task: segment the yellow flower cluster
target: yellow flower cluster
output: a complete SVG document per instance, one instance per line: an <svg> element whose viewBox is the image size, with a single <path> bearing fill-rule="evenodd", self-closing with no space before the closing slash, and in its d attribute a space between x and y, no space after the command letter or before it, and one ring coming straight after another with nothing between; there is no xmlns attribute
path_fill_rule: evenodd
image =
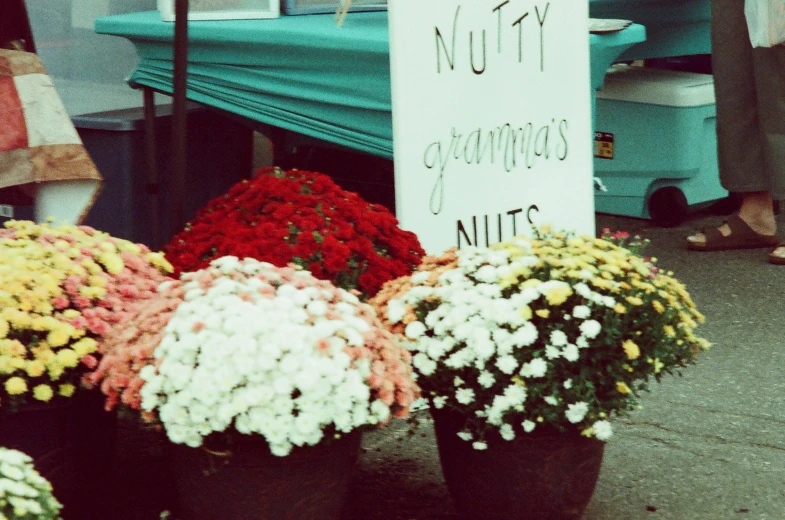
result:
<svg viewBox="0 0 785 520"><path fill-rule="evenodd" d="M707 341L694 335L694 329L704 320L683 284L673 277L673 273L660 271L653 263L610 241L598 238L581 237L541 230L534 239L515 240L495 245L493 249L506 251L515 265L515 259L524 260L504 275L500 283L504 290L521 290L555 280L565 283L552 285L536 308L525 308L525 317L536 316L556 327L562 327L559 322L568 310L557 311L574 293L577 284L584 284L596 293L613 298L615 302L610 307L602 324L608 337L619 338L609 348L618 350L619 366L611 372L617 374L616 390L622 397L633 393L632 383L650 374L659 375L666 365L660 358L686 359L711 346ZM683 361L671 361L670 366L683 366Z"/></svg>
<svg viewBox="0 0 785 520"><path fill-rule="evenodd" d="M139 246L88 229L67 225L57 226L12 220L0 234L0 382L6 395L24 397L30 394L35 400L47 402L57 395L68 397L75 392L74 377L69 377L84 356L96 352L98 345L95 339L86 336L86 330L72 324L82 313L72 308L57 310L55 301L70 301L65 285L69 277L80 277L88 282L78 287L78 295L93 301L106 296L107 274L118 274L124 270L123 252L141 253ZM170 272L171 268L162 255L150 253L147 258L154 265Z"/></svg>
<svg viewBox="0 0 785 520"><path fill-rule="evenodd" d="M691 330L704 321L704 316L698 311L685 287L668 273L659 272L651 263L623 248L599 238L575 237L558 233L524 241L532 248L520 247L515 240L491 246L495 249L507 251L513 259L534 255L538 262L530 267L515 267L499 282L504 290L516 286L522 289L545 280L561 280L570 285L556 285L544 295L548 303L552 307L561 306L572 294L571 284L584 282L596 291L614 296L618 302L614 308L617 314L625 314L632 308L648 305L658 314L664 314L667 307L678 311L682 327Z"/></svg>

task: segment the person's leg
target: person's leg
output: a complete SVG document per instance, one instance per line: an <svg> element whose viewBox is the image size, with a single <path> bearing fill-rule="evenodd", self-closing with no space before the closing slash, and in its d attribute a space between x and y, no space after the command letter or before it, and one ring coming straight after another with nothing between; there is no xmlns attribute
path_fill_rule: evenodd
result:
<svg viewBox="0 0 785 520"><path fill-rule="evenodd" d="M775 235L776 229L771 193L772 185L766 163L758 103L756 63L749 37L744 11L744 2L737 0L712 0L712 67L714 76L717 114L717 133L719 170L721 183L728 191L742 194L742 202L738 215L752 230L762 235ZM688 238L691 243L704 244L706 240L702 232ZM719 228L722 235L728 236L731 230L725 225Z"/></svg>
<svg viewBox="0 0 785 520"><path fill-rule="evenodd" d="M782 200L785 196L785 45L780 45L772 48L757 48L753 50L753 54L755 73L755 81L758 104L759 121L763 138L763 149L766 169L770 180L769 192L775 200ZM785 259L785 247L778 247L773 251L772 255L780 258Z"/></svg>

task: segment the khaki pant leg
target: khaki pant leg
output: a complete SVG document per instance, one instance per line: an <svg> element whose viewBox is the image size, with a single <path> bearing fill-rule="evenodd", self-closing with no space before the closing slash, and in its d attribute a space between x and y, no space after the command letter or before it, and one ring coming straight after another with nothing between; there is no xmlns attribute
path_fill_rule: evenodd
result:
<svg viewBox="0 0 785 520"><path fill-rule="evenodd" d="M762 136L762 143L765 161L765 167L769 181L769 190L775 200L782 200L785 196L785 45L781 45L771 48L759 48L753 49L758 112Z"/></svg>
<svg viewBox="0 0 785 520"><path fill-rule="evenodd" d="M764 151L764 146L759 118L753 52L744 15L744 0L712 0L712 60L717 106L717 132L720 181L729 192L768 191L771 186Z"/></svg>

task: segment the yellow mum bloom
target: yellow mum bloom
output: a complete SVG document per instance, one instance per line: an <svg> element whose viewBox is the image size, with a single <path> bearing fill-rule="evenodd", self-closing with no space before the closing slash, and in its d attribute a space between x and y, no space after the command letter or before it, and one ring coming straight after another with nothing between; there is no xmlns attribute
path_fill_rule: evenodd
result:
<svg viewBox="0 0 785 520"><path fill-rule="evenodd" d="M23 344L18 340L10 340L8 343L4 344L3 349L5 353L11 356L20 357L24 356L27 350L24 344Z"/></svg>
<svg viewBox="0 0 785 520"><path fill-rule="evenodd" d="M536 311L535 310L535 314L541 318L546 319L548 319L550 315L550 310L548 309L540 309Z"/></svg>
<svg viewBox="0 0 785 520"><path fill-rule="evenodd" d="M627 302L634 306L639 306L643 304L643 300L642 299L638 297L631 296L626 298Z"/></svg>
<svg viewBox="0 0 785 520"><path fill-rule="evenodd" d="M663 314L665 310L665 308L661 302L655 299L652 303L652 306L658 314Z"/></svg>
<svg viewBox="0 0 785 520"><path fill-rule="evenodd" d="M614 307L614 311L619 314L623 314L627 311L626 307L622 304L621 303L617 303Z"/></svg>
<svg viewBox="0 0 785 520"><path fill-rule="evenodd" d="M527 305L526 305L522 307L519 314L527 320L531 320L532 316L532 312L531 308Z"/></svg>
<svg viewBox="0 0 785 520"><path fill-rule="evenodd" d="M676 333L674 328L670 325L664 325L663 330L667 336L671 337L675 337Z"/></svg>
<svg viewBox="0 0 785 520"><path fill-rule="evenodd" d="M10 329L9 323L5 320L0 318L0 339L6 337Z"/></svg>
<svg viewBox="0 0 785 520"><path fill-rule="evenodd" d="M626 395L631 393L631 390L626 383L622 382L617 382L616 387L617 391L622 394Z"/></svg>
<svg viewBox="0 0 785 520"><path fill-rule="evenodd" d="M157 267L167 273L171 273L174 271L173 267L170 262L168 262L162 253L151 253L153 252L147 254L147 258L153 266Z"/></svg>
<svg viewBox="0 0 785 520"><path fill-rule="evenodd" d="M32 360L27 363L26 372L31 377L40 377L46 371L46 367L42 361L38 360Z"/></svg>
<svg viewBox="0 0 785 520"><path fill-rule="evenodd" d="M76 367L79 363L80 358L74 350L67 348L61 350L57 352L57 361L65 367L68 368L72 368Z"/></svg>
<svg viewBox="0 0 785 520"><path fill-rule="evenodd" d="M20 377L13 377L8 379L5 383L4 387L8 394L13 395L19 395L24 393L28 390L26 381Z"/></svg>
<svg viewBox="0 0 785 520"><path fill-rule="evenodd" d="M102 250L109 253L116 253L117 251L117 247L113 244L110 242L101 242L99 246L101 250Z"/></svg>
<svg viewBox="0 0 785 520"><path fill-rule="evenodd" d="M561 283L548 289L545 294L545 297L549 304L553 306L558 306L564 303L573 293L572 287L566 283L562 284Z"/></svg>
<svg viewBox="0 0 785 520"><path fill-rule="evenodd" d="M35 357L48 366L55 361L56 357L55 353L53 351L46 349L48 350L40 350L35 353Z"/></svg>
<svg viewBox="0 0 785 520"><path fill-rule="evenodd" d="M54 381L58 380L65 372L65 367L58 362L53 361L53 362L49 364L48 369L48 373L50 378Z"/></svg>
<svg viewBox="0 0 785 520"><path fill-rule="evenodd" d="M82 313L75 309L65 309L62 314L64 318L68 319L72 319L77 317L81 315L81 314Z"/></svg>
<svg viewBox="0 0 785 520"><path fill-rule="evenodd" d="M15 369L13 368L11 363L12 359L10 356L4 355L0 355L0 374L8 374L12 373Z"/></svg>
<svg viewBox="0 0 785 520"><path fill-rule="evenodd" d="M640 349L638 345L630 340L628 340L623 343L622 347L627 355L627 358L631 360L636 359L640 356Z"/></svg>
<svg viewBox="0 0 785 520"><path fill-rule="evenodd" d="M62 396L66 397L70 397L74 394L75 390L76 389L74 385L70 384L63 384L59 386L59 394Z"/></svg>
<svg viewBox="0 0 785 520"><path fill-rule="evenodd" d="M74 351L80 358L86 355L97 351L98 344L96 340L92 338L85 337L81 339L71 346Z"/></svg>
<svg viewBox="0 0 785 520"><path fill-rule="evenodd" d="M114 253L106 252L99 255L99 261L105 266L107 271L111 274L118 274L123 271L124 267L124 263L121 257Z"/></svg>
<svg viewBox="0 0 785 520"><path fill-rule="evenodd" d="M53 389L49 386L44 384L40 384L33 388L33 397L37 400L47 402L51 400L54 394Z"/></svg>
<svg viewBox="0 0 785 520"><path fill-rule="evenodd" d="M93 275L88 278L88 282L90 286L103 288L107 286L108 282L107 277L98 275Z"/></svg>
<svg viewBox="0 0 785 520"><path fill-rule="evenodd" d="M70 339L70 335L68 330L63 327L50 331L47 337L47 342L53 347L61 347L67 344Z"/></svg>

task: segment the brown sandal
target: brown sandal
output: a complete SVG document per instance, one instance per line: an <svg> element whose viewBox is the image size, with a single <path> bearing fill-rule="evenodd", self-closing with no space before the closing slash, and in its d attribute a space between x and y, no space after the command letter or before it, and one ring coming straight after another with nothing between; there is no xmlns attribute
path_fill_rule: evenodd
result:
<svg viewBox="0 0 785 520"><path fill-rule="evenodd" d="M688 242L687 248L694 251L719 251L762 248L770 248L777 245L777 235L763 235L758 233L751 229L747 223L737 215L732 215L725 223L730 229L731 233L727 236L723 235L718 228L710 228L700 231L706 238L705 243L701 244ZM785 265L785 257L781 260Z"/></svg>
<svg viewBox="0 0 785 520"><path fill-rule="evenodd" d="M785 256L774 255L774 251L780 248L785 248L785 243L779 243L772 251L769 256L769 263L777 265L785 265Z"/></svg>

